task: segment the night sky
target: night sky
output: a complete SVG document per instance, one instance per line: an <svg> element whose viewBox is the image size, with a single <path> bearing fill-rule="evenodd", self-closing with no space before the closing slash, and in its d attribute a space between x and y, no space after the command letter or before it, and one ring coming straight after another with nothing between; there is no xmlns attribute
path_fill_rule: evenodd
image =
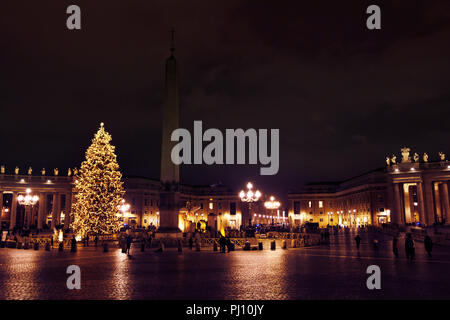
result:
<svg viewBox="0 0 450 320"><path fill-rule="evenodd" d="M64 174L68 167L79 166L94 134L102 121L112 135L121 168L126 176L159 177L164 73L164 63L169 54L171 27L175 28L176 56L180 66L180 100L181 126L192 130L194 120L203 120L203 128L280 128L280 170L277 176L259 176L259 166L182 166L182 183L195 184L224 183L238 190L250 179L265 192L283 195L287 190L299 188L308 181L341 180L385 165L384 157L395 152L400 159L400 148L405 145L419 153L428 152L431 160L438 160L438 150L449 154L450 125L450 1L205 1L98 0L94 1L36 1L2 1L0 13L0 164L6 164L10 173L17 164L23 173L30 164L37 175L41 167L58 167ZM82 31L71 31L66 28L66 7L71 4L80 5L82 14ZM366 28L366 7L377 3L382 9L382 30L371 31Z"/></svg>

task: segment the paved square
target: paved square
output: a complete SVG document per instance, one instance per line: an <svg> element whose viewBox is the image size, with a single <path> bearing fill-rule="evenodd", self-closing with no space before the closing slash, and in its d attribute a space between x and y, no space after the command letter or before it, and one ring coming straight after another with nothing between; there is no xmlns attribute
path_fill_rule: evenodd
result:
<svg viewBox="0 0 450 320"><path fill-rule="evenodd" d="M181 254L171 249L161 254L148 249L143 253L134 248L130 259L118 249L112 249L107 253L103 253L101 248L80 248L77 253L38 250L0 249L0 299L6 299L450 299L450 278L448 271L450 264L450 248L435 246L432 259L427 257L422 243L416 241L416 261L408 262L405 258L403 240L400 241L400 257L395 259L391 251L391 237L382 234L362 233L361 249L357 251L354 242L354 233L332 235L330 246L326 246L272 251L267 247L262 251L239 251L223 254L207 250L198 253L185 248ZM67 290L66 285L66 268L73 264L81 266L81 290ZM381 290L368 290L366 286L366 268L373 264L381 266ZM376 251L372 244L374 237L381 241Z"/></svg>

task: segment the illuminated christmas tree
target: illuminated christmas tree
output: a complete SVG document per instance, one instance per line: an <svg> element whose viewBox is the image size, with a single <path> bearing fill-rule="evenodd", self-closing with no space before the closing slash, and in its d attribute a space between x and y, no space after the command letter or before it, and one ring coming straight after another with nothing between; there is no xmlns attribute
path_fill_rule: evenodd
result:
<svg viewBox="0 0 450 320"><path fill-rule="evenodd" d="M93 140L91 145L86 152L86 159L81 165L81 167L75 179L75 200L72 207L73 218L71 226L77 237L83 238L88 234L110 234L119 231L120 226L119 213L119 208L125 192L123 186L122 178L114 151L115 147L110 144L111 139L111 135L105 131L103 122Z"/></svg>

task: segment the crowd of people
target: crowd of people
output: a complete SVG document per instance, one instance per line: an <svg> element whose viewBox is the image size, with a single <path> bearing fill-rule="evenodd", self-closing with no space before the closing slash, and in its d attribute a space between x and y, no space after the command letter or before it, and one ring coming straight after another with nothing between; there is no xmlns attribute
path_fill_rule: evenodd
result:
<svg viewBox="0 0 450 320"><path fill-rule="evenodd" d="M411 261L415 259L416 251L415 253L416 244L413 238L411 233L407 233L405 240L405 253L407 260ZM424 248L427 253L428 257L432 257L433 242L430 236L426 235L424 238ZM392 252L397 259L399 256L399 238L395 235L392 240ZM358 250L360 249L361 239L359 233L354 239ZM379 243L378 239L373 239L373 245L374 249L378 249L378 245Z"/></svg>

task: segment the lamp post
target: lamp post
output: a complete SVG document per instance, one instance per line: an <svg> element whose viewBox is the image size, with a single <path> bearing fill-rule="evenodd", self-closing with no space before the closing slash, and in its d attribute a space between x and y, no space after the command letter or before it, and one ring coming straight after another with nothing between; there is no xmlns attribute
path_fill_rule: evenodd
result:
<svg viewBox="0 0 450 320"><path fill-rule="evenodd" d="M28 188L26 190L26 194L24 195L22 194L17 197L18 204L21 205L25 206L25 219L24 223L27 228L29 227L31 218L32 209L34 205L38 202L39 198L37 195L33 195L31 194L31 190L32 189Z"/></svg>
<svg viewBox="0 0 450 320"><path fill-rule="evenodd" d="M253 202L257 202L261 196L261 194L259 190L255 192L252 191L253 185L249 182L247 185L247 191L246 193L243 189L240 193L239 196L242 202L247 202L249 205L249 226L251 226L252 214L251 209L251 205Z"/></svg>
<svg viewBox="0 0 450 320"><path fill-rule="evenodd" d="M124 223L125 221L125 217L128 217L128 213L130 209L130 204L126 203L125 200L126 199L122 199L120 206L119 204L119 209L122 213L122 215L121 215L124 219Z"/></svg>
<svg viewBox="0 0 450 320"><path fill-rule="evenodd" d="M264 205L266 208L266 209L270 210L270 212L273 218L274 210L277 210L280 206L281 205L279 201L276 201L274 196L270 196L270 200L265 202ZM272 217L272 224L274 223Z"/></svg>

